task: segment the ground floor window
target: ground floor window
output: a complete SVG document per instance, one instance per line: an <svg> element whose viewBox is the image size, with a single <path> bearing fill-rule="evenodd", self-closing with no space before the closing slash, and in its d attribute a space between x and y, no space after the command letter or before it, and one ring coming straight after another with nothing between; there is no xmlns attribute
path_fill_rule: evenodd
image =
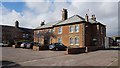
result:
<svg viewBox="0 0 120 68"><path fill-rule="evenodd" d="M75 38L70 38L69 41L70 45L76 44L74 45L79 45L79 38L77 37Z"/></svg>
<svg viewBox="0 0 120 68"><path fill-rule="evenodd" d="M79 45L79 38L77 36L75 39L75 44L78 45Z"/></svg>
<svg viewBox="0 0 120 68"><path fill-rule="evenodd" d="M58 43L62 43L62 38L58 38Z"/></svg>
<svg viewBox="0 0 120 68"><path fill-rule="evenodd" d="M73 45L74 43L74 42L73 38L70 38L70 45Z"/></svg>

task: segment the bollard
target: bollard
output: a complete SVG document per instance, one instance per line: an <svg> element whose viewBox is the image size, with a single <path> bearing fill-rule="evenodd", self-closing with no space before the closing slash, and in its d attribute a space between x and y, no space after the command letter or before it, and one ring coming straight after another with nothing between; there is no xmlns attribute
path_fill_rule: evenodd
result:
<svg viewBox="0 0 120 68"><path fill-rule="evenodd" d="M65 55L68 55L68 49L67 47Z"/></svg>
<svg viewBox="0 0 120 68"><path fill-rule="evenodd" d="M87 54L88 50L88 47L86 47L85 51Z"/></svg>
<svg viewBox="0 0 120 68"><path fill-rule="evenodd" d="M16 48L16 46L14 45L11 46L14 48Z"/></svg>

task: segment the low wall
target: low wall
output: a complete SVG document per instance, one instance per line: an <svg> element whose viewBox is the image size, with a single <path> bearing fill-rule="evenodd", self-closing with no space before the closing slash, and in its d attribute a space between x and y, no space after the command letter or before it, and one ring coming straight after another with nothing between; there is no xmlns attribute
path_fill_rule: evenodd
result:
<svg viewBox="0 0 120 68"><path fill-rule="evenodd" d="M20 48L20 45L12 45L13 48Z"/></svg>
<svg viewBox="0 0 120 68"><path fill-rule="evenodd" d="M67 54L75 54L84 53L85 52L85 48L67 48Z"/></svg>
<svg viewBox="0 0 120 68"><path fill-rule="evenodd" d="M49 47L47 46L42 46L38 49L43 50L49 50Z"/></svg>
<svg viewBox="0 0 120 68"><path fill-rule="evenodd" d="M39 46L33 46L33 50L35 51L39 51Z"/></svg>
<svg viewBox="0 0 120 68"><path fill-rule="evenodd" d="M88 52L95 51L99 49L95 46L89 46L91 47L86 47L88 48Z"/></svg>
<svg viewBox="0 0 120 68"><path fill-rule="evenodd" d="M49 50L48 46L33 46L33 50L37 51L42 50Z"/></svg>
<svg viewBox="0 0 120 68"><path fill-rule="evenodd" d="M78 48L67 48L66 54L77 54L81 53L90 52L98 50L102 48L103 49L102 47L92 46L88 46L90 47Z"/></svg>

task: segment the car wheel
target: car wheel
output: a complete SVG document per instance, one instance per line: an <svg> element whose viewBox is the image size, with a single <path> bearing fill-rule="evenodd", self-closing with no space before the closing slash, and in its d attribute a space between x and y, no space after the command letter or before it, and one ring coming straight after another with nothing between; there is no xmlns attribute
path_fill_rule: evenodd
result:
<svg viewBox="0 0 120 68"><path fill-rule="evenodd" d="M56 51L58 51L58 48L55 48Z"/></svg>

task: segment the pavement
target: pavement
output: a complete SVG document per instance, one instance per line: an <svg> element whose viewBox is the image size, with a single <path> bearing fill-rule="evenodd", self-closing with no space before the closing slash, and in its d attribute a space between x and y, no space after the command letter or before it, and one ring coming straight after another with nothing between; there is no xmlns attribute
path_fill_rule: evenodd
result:
<svg viewBox="0 0 120 68"><path fill-rule="evenodd" d="M118 66L118 50L100 50L86 53L76 54L73 55L73 54L66 55L66 51L52 51L48 50L40 51L34 51L30 49L15 48L9 47L2 47L2 60L1 59L0 61L2 61L2 64L4 66Z"/></svg>

